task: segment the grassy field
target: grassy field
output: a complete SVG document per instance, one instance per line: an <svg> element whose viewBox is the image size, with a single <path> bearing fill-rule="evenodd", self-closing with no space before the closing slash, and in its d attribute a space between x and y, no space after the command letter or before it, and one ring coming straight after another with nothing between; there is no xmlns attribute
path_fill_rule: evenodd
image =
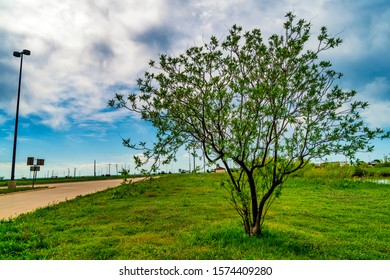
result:
<svg viewBox="0 0 390 280"><path fill-rule="evenodd" d="M207 175L167 175L153 181L140 183L134 186L123 186L41 209L29 214L24 214L13 220L0 222L0 259L185 259L386 259L390 259L390 208L389 185L339 179L335 180L320 178L291 178L285 185L282 195L271 208L269 213L264 236L257 238L249 237L244 234L239 217L225 199L225 191L219 187L219 182L226 174L209 174Z"/></svg>
<svg viewBox="0 0 390 280"><path fill-rule="evenodd" d="M106 180L118 179L123 178L122 176L84 176L82 177L70 177L48 178L40 178L36 179L35 184L36 185L48 184L53 183L77 182L87 181ZM31 179L20 179L18 180L17 181L17 186L21 186L32 185L33 180ZM7 187L8 185L8 180L4 180L0 181L0 190L1 188L2 187Z"/></svg>

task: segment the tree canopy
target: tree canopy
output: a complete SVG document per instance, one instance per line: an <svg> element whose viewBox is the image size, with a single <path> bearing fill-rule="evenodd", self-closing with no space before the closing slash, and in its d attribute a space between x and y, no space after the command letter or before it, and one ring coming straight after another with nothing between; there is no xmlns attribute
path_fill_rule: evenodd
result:
<svg viewBox="0 0 390 280"><path fill-rule="evenodd" d="M319 60L320 53L339 46L343 40L329 35L326 27L321 27L315 46L311 40L311 24L303 19L297 21L293 13L287 13L282 33L273 35L264 42L260 28L245 32L235 24L224 39L211 38L209 42L188 49L178 56L161 54L158 62L150 61L151 71L147 71L137 82L140 92L126 95L117 93L109 103L111 107L128 109L139 114L145 120L151 122L157 130L156 142L150 148L145 143L132 143L130 139L125 139L124 144L130 148L143 150L146 159L154 161L156 168L159 158L163 158L163 164L174 160L180 147L195 145L200 148L209 162L223 162L230 179L223 184L230 194L232 204L241 217L246 234L259 235L268 209L280 192L281 187L289 175L303 167L311 160L334 154L341 154L352 159L357 151L371 151L370 140L382 134L382 129L370 129L363 123L359 112L367 107L367 103L354 100L356 92L342 90L337 82L343 75L333 70L331 62ZM137 163L140 167L145 162L137 158Z"/></svg>

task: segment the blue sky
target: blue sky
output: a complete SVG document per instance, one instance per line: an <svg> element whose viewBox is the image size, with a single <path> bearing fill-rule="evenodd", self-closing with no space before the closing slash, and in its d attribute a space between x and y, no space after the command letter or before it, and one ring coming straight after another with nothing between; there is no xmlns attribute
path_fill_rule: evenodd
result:
<svg viewBox="0 0 390 280"><path fill-rule="evenodd" d="M332 61L334 68L344 74L340 85L345 89L354 89L358 91L358 99L368 101L372 106L362 114L365 121L372 127L390 128L390 56L387 49L390 44L390 2L386 0L214 0L113 0L109 1L65 0L60 1L44 0L0 0L0 176L10 177L19 65L21 60L12 56L13 51L30 50L32 55L24 57L17 153L16 178L31 176L25 160L29 155L47 160L39 176L73 174L75 167L77 175L93 174L93 160L97 161L98 173L116 172L116 166L133 168L132 155L138 153L121 146L121 137L137 140L154 140L155 129L126 110L112 111L105 106L116 92L125 92L135 88L135 81L147 69L149 59L154 59L161 53L179 54L187 48L206 41L213 35L222 38L233 24L241 25L245 29L260 28L266 38L273 33L280 33L285 13L289 11L312 22L314 36L324 24L331 34L338 34L344 41L341 47L328 53L326 58ZM364 161L390 154L390 141L374 142L376 146L374 153L359 155ZM184 149L178 156L179 162L165 169L188 168L188 157Z"/></svg>

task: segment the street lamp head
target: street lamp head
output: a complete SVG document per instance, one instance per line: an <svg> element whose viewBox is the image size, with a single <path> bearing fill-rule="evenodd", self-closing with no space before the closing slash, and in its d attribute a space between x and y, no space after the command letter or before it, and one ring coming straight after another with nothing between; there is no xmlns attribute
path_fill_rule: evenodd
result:
<svg viewBox="0 0 390 280"><path fill-rule="evenodd" d="M23 55L29 55L31 54L30 50L28 50L24 49L22 52L14 51L13 54L15 57L21 57Z"/></svg>

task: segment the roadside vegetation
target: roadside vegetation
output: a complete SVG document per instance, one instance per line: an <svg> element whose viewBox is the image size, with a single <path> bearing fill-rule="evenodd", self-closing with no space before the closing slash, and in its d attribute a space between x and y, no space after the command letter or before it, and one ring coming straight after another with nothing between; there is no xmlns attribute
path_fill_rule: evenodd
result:
<svg viewBox="0 0 390 280"><path fill-rule="evenodd" d="M69 177L47 178L39 178L35 181L34 185L40 185L56 183L77 182L89 181L106 180L121 179L124 177L122 176L84 176L80 177ZM25 186L32 185L33 181L33 179L19 179L21 180L17 180L17 189L18 189L18 186ZM0 191L2 187L7 187L8 182L9 181L5 180L4 181L0 181ZM22 187L21 190L18 190L15 191L20 191L24 189Z"/></svg>
<svg viewBox="0 0 390 280"><path fill-rule="evenodd" d="M44 208L28 214L24 214L15 219L0 221L0 259L245 259L343 259L352 260L365 259L390 260L390 225L389 184L381 184L358 178L352 179L354 168L337 164L327 164L322 166L309 165L285 183L280 196L269 211L262 236L251 238L242 231L242 223L228 202L229 196L219 183L228 178L226 174L187 174L165 175L154 180L131 184L123 184L119 187Z"/></svg>
<svg viewBox="0 0 390 280"><path fill-rule="evenodd" d="M390 162L385 161L387 158L383 161L376 160L379 162L374 166L368 163L362 162L355 165L351 165L339 162L333 162L318 164L313 163L309 164L303 169L292 175L295 177L316 178L350 179L383 179L389 177L390 180Z"/></svg>
<svg viewBox="0 0 390 280"><path fill-rule="evenodd" d="M10 193L26 191L37 190L46 189L49 187L45 186L43 187L19 187L15 189L1 188L0 189L0 195L2 194L6 194Z"/></svg>

